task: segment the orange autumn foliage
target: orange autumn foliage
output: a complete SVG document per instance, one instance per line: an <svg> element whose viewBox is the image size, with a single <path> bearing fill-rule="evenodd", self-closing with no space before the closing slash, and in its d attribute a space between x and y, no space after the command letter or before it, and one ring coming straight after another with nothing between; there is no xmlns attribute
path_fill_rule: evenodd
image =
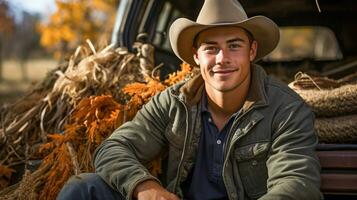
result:
<svg viewBox="0 0 357 200"><path fill-rule="evenodd" d="M119 104L110 96L96 96L98 97L83 99L79 104L76 112L72 116L75 124L83 124L87 128L86 135L89 140L88 142L96 146L100 144L116 127L123 123L122 117L123 113L123 106Z"/></svg>
<svg viewBox="0 0 357 200"><path fill-rule="evenodd" d="M131 104L137 104L142 105L149 101L152 96L153 96L159 92L163 91L166 87L162 83L158 81L150 78L146 84L142 83L134 83L126 85L122 90L125 94L127 94L132 97L131 98Z"/></svg>
<svg viewBox="0 0 357 200"><path fill-rule="evenodd" d="M165 80L162 82L167 85L173 85L186 79L187 78L189 78L186 76L193 75L193 69L190 65L186 63L182 63L181 66L181 70L173 73L168 75L170 76Z"/></svg>
<svg viewBox="0 0 357 200"><path fill-rule="evenodd" d="M68 146L67 148L66 143L62 143L51 153L43 160L43 165L42 163L39 170L48 170L43 176L43 183L45 183L44 188L40 191L35 191L39 193L39 199L55 199L60 190L63 186L70 176L74 174L74 170L73 170L71 157L69 153Z"/></svg>
<svg viewBox="0 0 357 200"><path fill-rule="evenodd" d="M11 178L12 173L16 172L15 171L15 170L10 168L6 166L4 166L0 164L0 190L8 186L10 178Z"/></svg>
<svg viewBox="0 0 357 200"><path fill-rule="evenodd" d="M97 146L101 143L103 139L109 136L117 126L124 122L119 120L120 118L122 106L115 101L110 95L103 95L86 98L80 101L70 118L69 124L65 126L65 130L63 134L53 134L48 136L50 142L43 145L40 149L40 153L47 154L38 170L46 171L38 181L41 182L45 182L41 191L34 191L39 193L39 199L55 199L58 193L70 176L82 172L88 172L93 171L91 156Z"/></svg>
<svg viewBox="0 0 357 200"><path fill-rule="evenodd" d="M126 85L121 92L131 98L124 104L120 104L118 100L114 99L112 95L93 96L82 99L77 105L71 115L63 133L48 135L49 142L41 146L39 154L44 158L39 168L33 173L29 175L28 179L33 181L35 186L31 190L29 196L42 200L55 199L61 189L70 176L84 172L93 172L94 168L92 164L92 156L95 150L114 130L125 122L133 119L139 109L155 95L169 86L186 78L191 72L191 68L186 65L182 65L182 70L170 76L168 80L161 82L155 79L147 78L147 83L135 83ZM157 155L159 156L147 166L151 173L156 177L161 171L161 155Z"/></svg>
<svg viewBox="0 0 357 200"><path fill-rule="evenodd" d="M83 43L88 39L98 44L102 43L109 38L115 20L116 10L119 0L69 0L71 1L63 0L57 0L55 1L57 9L49 18L49 22L41 22L38 26L38 30L41 35L40 42L42 46L54 53L55 58L60 58L64 54L74 50L76 46Z"/></svg>

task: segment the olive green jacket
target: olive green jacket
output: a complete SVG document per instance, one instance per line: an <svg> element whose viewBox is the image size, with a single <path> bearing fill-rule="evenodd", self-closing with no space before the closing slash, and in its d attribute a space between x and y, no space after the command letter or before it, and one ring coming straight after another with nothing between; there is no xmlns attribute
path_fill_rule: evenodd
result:
<svg viewBox="0 0 357 200"><path fill-rule="evenodd" d="M321 198L320 189L320 167L315 151L317 140L313 127L314 116L310 109L297 94L286 86L268 77L261 67L253 65L250 89L243 107L243 112L235 118L224 149L225 159L222 174L229 199L270 199L274 200L283 199L312 200ZM153 179L158 181L170 191L182 197L180 186L192 169L197 156L198 143L202 128L199 102L201 98L204 81L200 75L185 83L181 83L169 88L155 96L139 111L133 120L124 124L119 128L96 150L94 163L97 173L112 187L124 195L127 199L131 199L135 187L144 180ZM162 164L163 168L162 176L158 179L151 175L145 166L163 152L167 155Z"/></svg>

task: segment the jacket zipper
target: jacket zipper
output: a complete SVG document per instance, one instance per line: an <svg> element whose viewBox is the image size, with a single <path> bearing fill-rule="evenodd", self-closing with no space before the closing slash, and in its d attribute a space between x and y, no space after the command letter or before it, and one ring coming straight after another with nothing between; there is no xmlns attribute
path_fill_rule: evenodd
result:
<svg viewBox="0 0 357 200"><path fill-rule="evenodd" d="M186 151L187 143L189 128L189 114L188 109L184 102L183 102L180 100L179 100L183 105L185 109L186 113L186 129L184 145L183 150L180 161L179 163L177 172L176 177L176 181L174 185L174 189L176 192L178 184L180 181L179 174L180 176L183 161L185 156Z"/></svg>
<svg viewBox="0 0 357 200"><path fill-rule="evenodd" d="M237 128L238 124L238 123L241 119L244 116L248 113L254 108L252 107L245 112L240 115L236 121L237 122L233 124L230 130L228 135L229 137L227 141L225 146L224 147L224 155L227 155L227 145L229 145L228 143L230 143L230 141L233 136L231 136L232 129L233 130L235 130ZM231 147L230 145L228 151L229 149L230 151L230 147ZM225 159L226 161L226 158Z"/></svg>

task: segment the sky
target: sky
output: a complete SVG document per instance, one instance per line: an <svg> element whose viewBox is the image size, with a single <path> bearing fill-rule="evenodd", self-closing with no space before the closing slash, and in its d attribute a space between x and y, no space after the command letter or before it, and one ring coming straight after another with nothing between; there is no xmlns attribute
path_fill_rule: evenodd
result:
<svg viewBox="0 0 357 200"><path fill-rule="evenodd" d="M39 14L44 21L46 18L56 10L55 0L6 0L4 1L8 1L11 8L14 12L15 16L19 21L21 17L21 11L26 11L33 14Z"/></svg>

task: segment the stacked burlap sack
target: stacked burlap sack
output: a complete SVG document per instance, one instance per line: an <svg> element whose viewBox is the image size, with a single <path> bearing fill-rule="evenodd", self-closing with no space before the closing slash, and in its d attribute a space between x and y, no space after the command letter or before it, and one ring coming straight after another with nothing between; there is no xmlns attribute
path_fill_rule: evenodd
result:
<svg viewBox="0 0 357 200"><path fill-rule="evenodd" d="M306 102L312 109L316 115L315 128L319 138L320 143L357 143L357 73L352 74L339 80L335 80L324 77L311 77L308 75L300 72L295 77L295 81L294 81L288 85L297 92Z"/></svg>

